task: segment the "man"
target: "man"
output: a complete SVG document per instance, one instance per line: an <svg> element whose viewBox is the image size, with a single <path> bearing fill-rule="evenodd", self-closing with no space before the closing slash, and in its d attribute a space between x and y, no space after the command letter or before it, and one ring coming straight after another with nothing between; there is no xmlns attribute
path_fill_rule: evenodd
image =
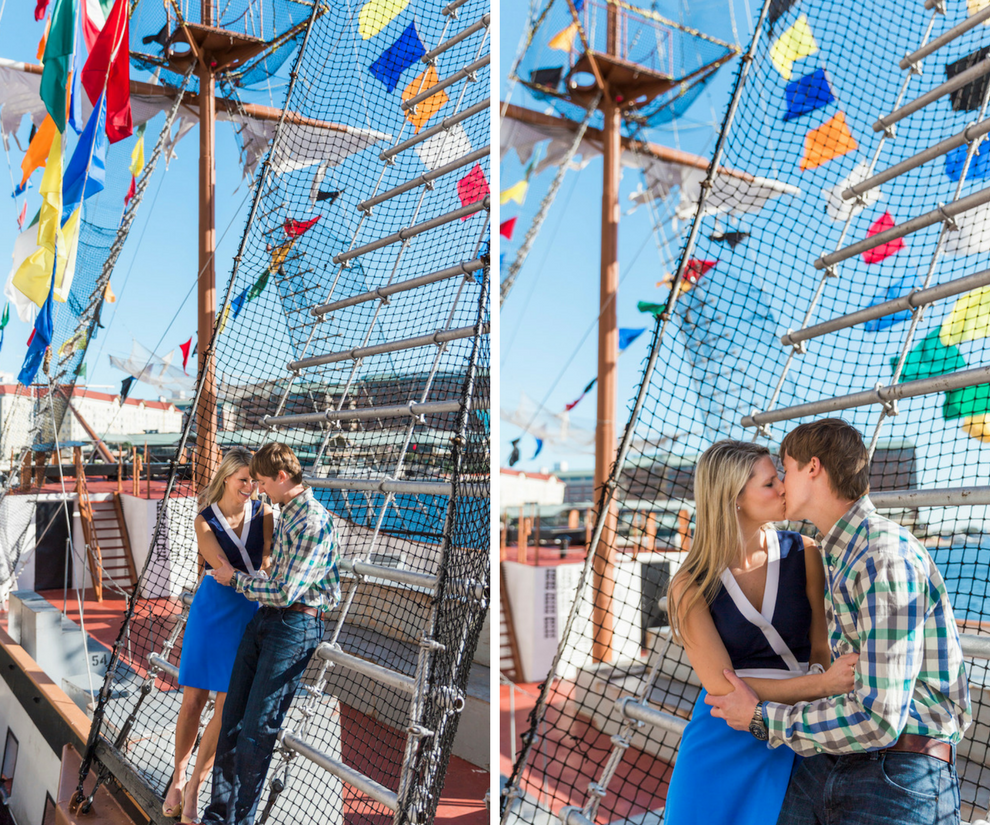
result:
<svg viewBox="0 0 990 825"><path fill-rule="evenodd" d="M273 541L270 578L253 576L228 568L213 573L219 582L262 604L246 629L236 656L222 719L214 767L211 802L204 813L203 823L252 825L278 733L309 660L323 636L322 612L338 605L340 594L337 541L331 516L303 484L300 462L288 446L275 442L262 447L251 459L251 475L257 479L260 490L282 509Z"/></svg>
<svg viewBox="0 0 990 825"><path fill-rule="evenodd" d="M773 748L785 744L804 757L792 776L777 825L845 825L959 823L960 797L954 764L955 748L971 720L969 694L957 628L942 578L924 547L907 529L877 514L868 496L869 459L859 432L839 419L826 419L798 426L781 443L787 518L810 521L817 527L826 573L826 608L833 659L848 652L860 652L853 693L794 705L758 701L756 694L729 669L724 673L735 689L725 696L705 698L717 716L738 730L747 730Z"/></svg>

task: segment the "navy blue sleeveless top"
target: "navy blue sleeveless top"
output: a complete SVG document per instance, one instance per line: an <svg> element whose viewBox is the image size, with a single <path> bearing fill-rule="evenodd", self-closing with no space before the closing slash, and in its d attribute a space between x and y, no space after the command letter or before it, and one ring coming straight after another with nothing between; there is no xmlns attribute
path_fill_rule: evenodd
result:
<svg viewBox="0 0 990 825"><path fill-rule="evenodd" d="M211 529L225 555L232 566L245 573L249 572L244 563L240 549L230 537L219 520L211 505L199 513ZM252 506L249 531L244 543L250 559L256 571L261 567L264 547L263 514L263 507L260 501L251 501ZM206 570L213 569L207 561L205 565ZM244 535L242 526L240 535Z"/></svg>
<svg viewBox="0 0 990 825"><path fill-rule="evenodd" d="M808 662L810 654L811 607L808 601L806 587L806 574L803 539L799 533L788 531L777 531L780 554L776 600L770 622L799 662ZM763 632L743 615L721 582L710 609L715 625L729 655L734 669L755 668L787 669L785 662L772 648ZM770 569L766 588L770 588Z"/></svg>

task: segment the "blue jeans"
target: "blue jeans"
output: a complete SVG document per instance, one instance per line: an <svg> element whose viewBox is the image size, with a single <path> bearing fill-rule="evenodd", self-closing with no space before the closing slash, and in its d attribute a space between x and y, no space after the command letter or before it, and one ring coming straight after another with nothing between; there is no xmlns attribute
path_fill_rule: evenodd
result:
<svg viewBox="0 0 990 825"><path fill-rule="evenodd" d="M960 799L958 779L954 766L930 756L912 753L887 751L844 755L819 754L802 760L792 775L777 825L957 825L960 821Z"/></svg>
<svg viewBox="0 0 990 825"><path fill-rule="evenodd" d="M248 624L237 652L223 713L214 766L211 800L201 822L227 825L249 825L253 822L278 733L309 660L322 638L324 625L320 619L303 613L262 606Z"/></svg>

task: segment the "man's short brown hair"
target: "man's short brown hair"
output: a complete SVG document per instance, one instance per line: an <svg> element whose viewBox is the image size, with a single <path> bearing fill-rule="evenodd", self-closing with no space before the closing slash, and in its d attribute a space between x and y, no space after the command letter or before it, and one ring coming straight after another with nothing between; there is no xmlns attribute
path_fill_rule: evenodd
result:
<svg viewBox="0 0 990 825"><path fill-rule="evenodd" d="M255 453L251 460L250 469L252 476L263 476L267 478L275 478L279 471L284 470L295 484L302 483L302 466L293 451L288 445L278 442L273 442L264 446Z"/></svg>
<svg viewBox="0 0 990 825"><path fill-rule="evenodd" d="M817 457L828 475L833 492L841 498L851 501L856 500L869 492L870 466L869 457L861 435L856 429L841 419L829 418L800 425L786 435L781 443L780 450L781 457L789 456L803 468L813 457Z"/></svg>

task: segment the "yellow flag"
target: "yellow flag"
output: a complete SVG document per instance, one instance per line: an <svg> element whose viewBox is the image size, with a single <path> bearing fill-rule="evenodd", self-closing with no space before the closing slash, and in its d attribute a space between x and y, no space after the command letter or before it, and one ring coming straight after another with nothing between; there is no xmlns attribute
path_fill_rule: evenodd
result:
<svg viewBox="0 0 990 825"><path fill-rule="evenodd" d="M380 32L405 9L410 0L369 0L359 11L359 35L366 40L372 38Z"/></svg>
<svg viewBox="0 0 990 825"><path fill-rule="evenodd" d="M771 61L786 81L790 80L793 72L793 63L797 60L811 55L819 50L815 41L806 16L802 14L795 23L782 34L772 45L769 55Z"/></svg>
<svg viewBox="0 0 990 825"><path fill-rule="evenodd" d="M575 40L578 34L578 24L573 22L553 37L548 44L548 48L569 53L573 50Z"/></svg>
<svg viewBox="0 0 990 825"><path fill-rule="evenodd" d="M116 303L116 297L112 289L110 281L108 280L105 290L104 297L107 303Z"/></svg>
<svg viewBox="0 0 990 825"><path fill-rule="evenodd" d="M276 272L286 259L294 244L297 238L293 238L288 241L275 248L272 252L272 260L270 268L270 272Z"/></svg>
<svg viewBox="0 0 990 825"><path fill-rule="evenodd" d="M968 15L971 16L975 14L990 5L990 0L967 0L967 7ZM988 18L983 21L983 25L990 25L990 18Z"/></svg>
<svg viewBox="0 0 990 825"><path fill-rule="evenodd" d="M24 260L14 274L11 283L14 288L40 308L43 304L48 294L53 268L55 269L55 299L65 302L71 285L72 270L69 270L69 279L65 278L68 263L74 265L75 245L78 238L80 208L76 210L66 223L64 229L59 226L62 204L61 190L62 174L62 142L60 138L52 141L40 189L42 200L37 232L37 249ZM58 251L58 267L54 266L56 247Z"/></svg>
<svg viewBox="0 0 990 825"><path fill-rule="evenodd" d="M133 177L137 178L141 173L145 165L144 142L144 137L142 133L138 138L132 150L131 159L131 163L129 169Z"/></svg>
<svg viewBox="0 0 990 825"><path fill-rule="evenodd" d="M222 314L216 334L219 335L224 331L227 322L229 318L231 305L227 304Z"/></svg>
<svg viewBox="0 0 990 825"><path fill-rule="evenodd" d="M939 337L944 346L952 346L964 342L990 336L990 286L985 286L969 293L958 299L948 317L942 324Z"/></svg>
<svg viewBox="0 0 990 825"><path fill-rule="evenodd" d="M500 204L504 205L511 201L513 201L520 205L524 203L528 188L528 183L524 180L517 183L508 189L500 192Z"/></svg>
<svg viewBox="0 0 990 825"><path fill-rule="evenodd" d="M431 117L439 111L448 101L448 97L442 89L416 105L415 112L411 110L405 112L406 119L415 127L414 133L418 133ZM402 95L402 100L405 101L427 90L438 83L438 77L435 67L431 65L408 85Z"/></svg>

